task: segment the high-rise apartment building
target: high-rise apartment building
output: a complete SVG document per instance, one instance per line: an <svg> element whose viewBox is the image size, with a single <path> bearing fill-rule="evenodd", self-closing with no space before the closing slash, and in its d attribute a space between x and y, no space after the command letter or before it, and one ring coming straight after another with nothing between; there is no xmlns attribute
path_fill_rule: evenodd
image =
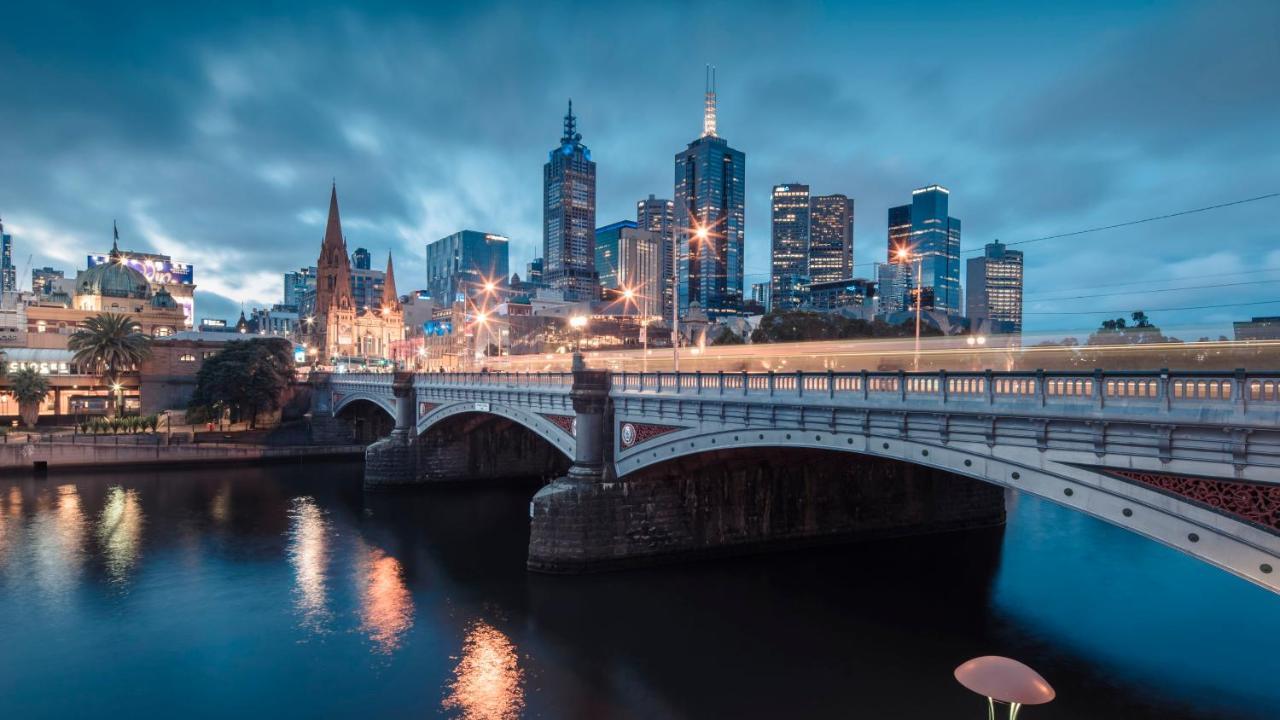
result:
<svg viewBox="0 0 1280 720"><path fill-rule="evenodd" d="M1024 267L1023 252L1009 249L997 241L985 246L983 255L968 259L967 264L967 315L971 322L985 321L989 332L1007 334L1020 334L1022 329L1022 312Z"/></svg>
<svg viewBox="0 0 1280 720"><path fill-rule="evenodd" d="M887 298L891 289L896 294L909 294L918 274L921 279L921 289L925 305L957 313L963 311L960 303L959 254L961 231L960 220L949 216L949 191L938 184L913 190L912 204L890 208L888 218L888 263L908 263L911 267L907 286L889 288L881 284L882 298ZM905 260L900 256L899 251L905 249L910 255Z"/></svg>
<svg viewBox="0 0 1280 720"><path fill-rule="evenodd" d="M549 152L544 169L544 279L548 286L561 291L568 301L592 300L599 296L595 259L596 166L587 147L582 144L570 103L564 122L564 131L559 145Z"/></svg>
<svg viewBox="0 0 1280 720"><path fill-rule="evenodd" d="M671 318L673 295L676 285L675 279L678 273L678 259L673 253L675 238L675 223L674 204L672 200L657 198L651 193L648 198L637 202L637 224L640 229L657 233L661 240L661 285L658 289L662 298L661 313L663 318Z"/></svg>
<svg viewBox="0 0 1280 720"><path fill-rule="evenodd" d="M810 214L808 272L810 284L826 283L852 278L854 241L854 200L842 194L812 196Z"/></svg>
<svg viewBox="0 0 1280 720"><path fill-rule="evenodd" d="M695 301L710 320L723 316L740 314L743 295L745 211L745 154L731 147L717 132L717 104L713 69L708 68L703 133L675 157L675 230L679 256L678 289L680 312L683 316Z"/></svg>
<svg viewBox="0 0 1280 720"><path fill-rule="evenodd" d="M12 292L17 290L17 281L16 270L13 264L12 255L12 234L5 233L2 220L0 220L0 289L4 292Z"/></svg>
<svg viewBox="0 0 1280 720"><path fill-rule="evenodd" d="M426 246L427 288L437 307L446 307L460 299L468 299L483 303L479 298L486 293L488 283L505 286L509 278L509 240L505 236L471 230L463 230L431 243Z"/></svg>
<svg viewBox="0 0 1280 720"><path fill-rule="evenodd" d="M794 183L774 186L771 198L771 276L773 309L778 310L794 310L805 303L809 282L810 220L810 194L808 185Z"/></svg>
<svg viewBox="0 0 1280 720"><path fill-rule="evenodd" d="M751 300L764 308L766 312L771 311L772 301L772 284L769 282L753 283L751 286Z"/></svg>
<svg viewBox="0 0 1280 720"><path fill-rule="evenodd" d="M383 271L366 268L355 267L353 261L353 266L350 271L352 290L352 296L358 310L376 310L380 305L383 296L386 275ZM367 250L363 261L369 262ZM360 256L353 254L353 260Z"/></svg>
<svg viewBox="0 0 1280 720"><path fill-rule="evenodd" d="M598 229L596 236L596 265L602 287L623 292L630 290L634 293L625 312L655 315L661 311L662 238L659 233L639 228L636 222L625 220Z"/></svg>

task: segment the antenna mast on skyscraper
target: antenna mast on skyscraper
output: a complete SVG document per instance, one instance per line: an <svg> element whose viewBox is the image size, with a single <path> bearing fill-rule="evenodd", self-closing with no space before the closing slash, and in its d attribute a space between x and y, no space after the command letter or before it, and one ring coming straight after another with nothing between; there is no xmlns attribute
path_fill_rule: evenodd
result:
<svg viewBox="0 0 1280 720"><path fill-rule="evenodd" d="M706 68L706 82L703 137L717 137L717 121L716 117L717 107L715 79L715 67L708 64Z"/></svg>

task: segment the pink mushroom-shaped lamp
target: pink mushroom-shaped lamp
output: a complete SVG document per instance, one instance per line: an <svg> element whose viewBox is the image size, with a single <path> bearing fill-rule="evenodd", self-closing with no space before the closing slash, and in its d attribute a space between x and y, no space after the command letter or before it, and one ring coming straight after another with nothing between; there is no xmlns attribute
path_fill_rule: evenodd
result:
<svg viewBox="0 0 1280 720"><path fill-rule="evenodd" d="M995 702L1007 703L1010 707L1008 720L1015 720L1022 705L1044 704L1054 699L1056 694L1054 690L1044 678L1025 664L1009 658L997 656L984 656L969 660L955 669L954 676L964 687L987 698L989 705L989 720L995 720Z"/></svg>

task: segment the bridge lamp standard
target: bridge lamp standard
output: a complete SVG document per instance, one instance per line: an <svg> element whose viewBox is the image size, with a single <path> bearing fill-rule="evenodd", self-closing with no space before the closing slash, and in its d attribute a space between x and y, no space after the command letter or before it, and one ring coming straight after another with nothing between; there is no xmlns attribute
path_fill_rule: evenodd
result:
<svg viewBox="0 0 1280 720"><path fill-rule="evenodd" d="M900 262L915 262L917 271L915 285L913 289L913 295L915 299L915 333L913 363L913 371L919 371L922 301L922 256L916 253L912 253L906 246L900 246L895 253Z"/></svg>
<svg viewBox="0 0 1280 720"><path fill-rule="evenodd" d="M584 315L575 315L570 317L569 324L576 332L573 362L576 370L580 363L584 364L581 354L581 341L583 333L588 323L588 318Z"/></svg>
<svg viewBox="0 0 1280 720"><path fill-rule="evenodd" d="M954 674L957 681L968 689L988 699L988 720L996 720L995 705L999 703L1009 705L1008 720L1016 720L1023 705L1035 705L1048 703L1056 697L1056 692L1038 673L1026 665L1010 658L997 656L984 656L969 660L956 668Z"/></svg>
<svg viewBox="0 0 1280 720"><path fill-rule="evenodd" d="M648 297L644 297L645 304L640 331L643 350L642 359L642 372L647 372L648 336L647 327L649 319ZM627 304L634 305L637 293L633 288L627 287L622 290L622 295L624 303L624 315Z"/></svg>

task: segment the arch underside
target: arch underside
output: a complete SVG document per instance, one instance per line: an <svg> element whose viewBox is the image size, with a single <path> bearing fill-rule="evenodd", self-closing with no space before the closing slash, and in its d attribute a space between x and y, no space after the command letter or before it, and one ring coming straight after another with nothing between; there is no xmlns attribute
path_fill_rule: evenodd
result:
<svg viewBox="0 0 1280 720"><path fill-rule="evenodd" d="M433 428L452 418L462 415L472 414L506 419L522 427L546 441L567 458L572 460L574 456L574 438L547 415L532 412L499 403L454 402L431 407L417 422L417 434L422 437Z"/></svg>
<svg viewBox="0 0 1280 720"><path fill-rule="evenodd" d="M1035 448L953 440L944 445L889 435L837 432L789 427L729 429L708 433L692 428L676 428L626 448L618 446L616 469L620 480L656 464L696 454L740 448L807 448L891 459L937 469L1018 490L1086 514L1152 539L1280 594L1280 535L1277 530L1132 479L1136 470L1100 466L1100 459L1094 453L1053 450L1046 452ZM1214 474L1232 477L1230 465ZM1205 482L1225 482L1206 478Z"/></svg>
<svg viewBox="0 0 1280 720"><path fill-rule="evenodd" d="M394 421L395 416L394 399L370 393L355 392L343 395L333 406L333 412L336 416L358 401L366 402L382 410Z"/></svg>

